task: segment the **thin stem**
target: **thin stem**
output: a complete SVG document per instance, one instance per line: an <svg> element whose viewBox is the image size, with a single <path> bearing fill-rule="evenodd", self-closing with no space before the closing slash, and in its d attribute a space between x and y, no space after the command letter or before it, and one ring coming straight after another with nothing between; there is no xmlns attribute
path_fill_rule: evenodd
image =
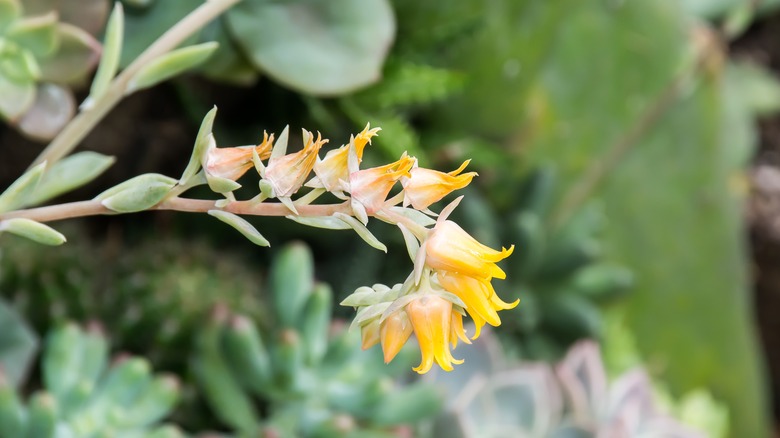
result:
<svg viewBox="0 0 780 438"><path fill-rule="evenodd" d="M34 161L31 167L45 161L50 165L62 158L72 151L107 113L124 97L128 84L139 70L153 60L175 48L202 27L241 0L211 0L205 2L185 17L161 36L135 60L114 79L104 94L93 102L92 106L82 111L73 119L64 128Z"/></svg>
<svg viewBox="0 0 780 438"><path fill-rule="evenodd" d="M211 210L218 209L241 215L266 216L286 216L290 214L289 208L280 203L258 203L252 200L232 202L222 208L215 206L216 201L174 197L163 201L148 210L167 210L184 212L205 213ZM21 210L0 214L0 221L13 218L26 218L40 222L48 222L72 218L99 215L114 215L119 214L102 205L99 200L90 200ZM339 204L313 205L302 205L296 207L300 216L330 216L337 212L351 214L348 202Z"/></svg>

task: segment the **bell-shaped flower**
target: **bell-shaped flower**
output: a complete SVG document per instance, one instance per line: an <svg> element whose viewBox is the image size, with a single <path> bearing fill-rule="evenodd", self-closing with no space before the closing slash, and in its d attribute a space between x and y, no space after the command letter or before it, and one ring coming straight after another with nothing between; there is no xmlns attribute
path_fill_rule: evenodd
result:
<svg viewBox="0 0 780 438"><path fill-rule="evenodd" d="M465 309L472 318L477 328L476 332L472 339L476 339L479 335L482 326L487 323L495 327L502 323L497 311L515 308L519 303L519 299L511 303L506 303L498 297L489 280L443 271L438 271L437 276L439 284L447 291L459 297L466 305Z"/></svg>
<svg viewBox="0 0 780 438"><path fill-rule="evenodd" d="M349 191L354 201L356 201L364 207L367 214L372 215L381 210L384 206L385 201L392 188L399 179L404 176L409 176L409 171L414 163L414 158L404 153L400 159L393 163L382 166L352 172L349 176Z"/></svg>
<svg viewBox="0 0 780 438"><path fill-rule="evenodd" d="M451 328L453 310L451 302L437 295L431 294L424 294L409 303L406 308L409 317L420 347L422 357L420 365L412 369L421 374L427 373L435 361L444 371L453 371L453 364L459 364L464 361L454 359L450 350L452 327Z"/></svg>
<svg viewBox="0 0 780 438"><path fill-rule="evenodd" d="M457 311L453 311L452 313L450 329L450 344L453 349L457 346L458 340L460 340L467 344L471 344L471 342L465 333L463 325L463 315Z"/></svg>
<svg viewBox="0 0 780 438"><path fill-rule="evenodd" d="M286 151L286 135L283 144L279 144L282 140L282 136L275 146L264 172L264 180L268 182L273 190L273 196L279 198L288 198L299 190L309 176L316 161L319 150L329 140L323 139L319 133L315 141L311 132L304 131L305 144L302 150L295 153L280 156L276 152L278 147L282 151Z"/></svg>
<svg viewBox="0 0 780 438"><path fill-rule="evenodd" d="M400 310L388 316L380 325L380 337L385 363L389 363L398 353L404 345L412 333L412 324L406 311Z"/></svg>
<svg viewBox="0 0 780 438"><path fill-rule="evenodd" d="M208 176L222 178L234 181L238 179L251 168L253 167L253 151L257 151L258 156L262 159L267 159L270 155L274 137L275 136L264 133L264 139L259 145L253 146L244 146L221 148L216 147L213 143L205 152L202 161L203 167Z"/></svg>
<svg viewBox="0 0 780 438"><path fill-rule="evenodd" d="M328 152L322 160L318 159L314 166L315 177L306 184L307 187L316 188L324 188L330 192L340 193L342 188L342 181L346 181L349 179L348 156L351 148L354 148L358 165L362 160L363 152L366 145L371 143L371 138L376 135L382 129L378 127L371 129L369 123L364 130L351 139L349 144L343 145L339 148Z"/></svg>
<svg viewBox="0 0 780 438"><path fill-rule="evenodd" d="M415 166L410 171L410 178L402 178L402 184L404 188L404 196L403 205L407 206L411 204L414 209L421 210L425 210L432 204L440 200L445 196L454 191L462 188L468 185L477 174L476 172L461 173L465 168L469 164L470 160L466 160L459 168L448 173L441 172Z"/></svg>
<svg viewBox="0 0 780 438"><path fill-rule="evenodd" d="M441 270L489 280L494 277L504 279L506 275L503 270L496 265L497 262L509 256L513 252L514 244L510 248L499 251L490 248L480 243L454 222L447 220L438 222L425 242L425 264L436 271Z"/></svg>
<svg viewBox="0 0 780 438"><path fill-rule="evenodd" d="M365 350L379 343L380 339L380 325L378 318L361 327L361 348Z"/></svg>

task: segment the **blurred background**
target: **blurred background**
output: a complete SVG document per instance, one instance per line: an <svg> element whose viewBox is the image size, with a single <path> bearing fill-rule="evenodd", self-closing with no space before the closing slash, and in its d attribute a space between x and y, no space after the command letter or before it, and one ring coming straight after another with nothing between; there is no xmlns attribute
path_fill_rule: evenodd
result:
<svg viewBox="0 0 780 438"><path fill-rule="evenodd" d="M405 150L418 158L421 166L450 171L468 158L478 175L454 218L477 239L493 247L518 246L503 266L509 275L495 287L504 300L522 300L480 344L455 350L467 363L446 376L435 372L418 382L408 373L420 358L414 347L387 367L376 351L360 352L358 339L342 330L355 313L336 304L359 286L402 282L411 268L400 232L382 223L371 228L390 250L385 256L349 232L323 232L277 219L249 218L273 245L260 249L212 218L182 213L160 212L71 220L57 225L70 241L59 248L42 247L5 234L0 241L0 364L21 405L35 412L35 391L48 390L61 402L73 394L56 369L79 366L56 364L57 335L103 339L105 354L141 357L149 368L175 378L179 402L165 412L178 431L255 436L589 436L611 429L618 436L638 436L641 426L660 436L701 436L761 437L778 436L780 396L780 0L454 0L446 3L399 0L244 0L188 42L218 41L221 47L197 71L128 97L86 138L79 149L115 156L118 161L93 183L56 200L62 202L92 198L106 188L146 171L176 176L185 168L202 117L215 104L219 110L214 130L219 146L251 144L287 126L322 132L336 148L368 123L383 129L366 152L366 167L393 161ZM111 4L104 0L21 0L24 15L58 12L59 54L42 56L43 77L13 82L0 63L0 113L7 122L0 126L0 188L9 187L69 119L85 96ZM123 66L202 1L122 0L126 16ZM57 413L60 424L95 420L74 436L123 436L99 413L77 413ZM16 105L10 98L21 83L36 90L34 101ZM656 413L676 418L678 435L662 435ZM629 428L620 407L632 405L643 419ZM630 386L630 404L599 379ZM304 305L288 316L290 290L298 291ZM641 368L649 379L627 383L624 373ZM132 427L149 436L152 421ZM253 197L254 181L236 195ZM545 402L532 394L559 394ZM100 372L91 378L99 394Z"/></svg>

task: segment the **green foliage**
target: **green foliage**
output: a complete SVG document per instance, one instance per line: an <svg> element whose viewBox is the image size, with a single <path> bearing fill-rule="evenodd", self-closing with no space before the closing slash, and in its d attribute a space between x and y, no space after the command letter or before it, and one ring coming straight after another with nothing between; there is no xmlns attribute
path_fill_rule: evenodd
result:
<svg viewBox="0 0 780 438"><path fill-rule="evenodd" d="M231 309L239 309L255 318L261 318L263 313L254 299L259 290L259 277L243 267L245 262L234 254L222 252L218 254L202 242L185 243L168 239L158 239L130 247L116 247L116 243L100 246L90 243L86 234L70 229L75 236L69 244L49 250L21 239L4 239L0 259L0 295L11 301L39 332L45 332L58 323L68 320L84 321L99 320L114 344L121 349L143 354L159 367L181 371L190 347L192 334L216 303L223 303ZM121 257L117 257L115 251L121 251Z"/></svg>
<svg viewBox="0 0 780 438"><path fill-rule="evenodd" d="M49 140L68 122L75 112L75 100L68 86L84 80L96 64L100 46L90 33L75 26L58 20L59 13L68 13L62 10L36 10L35 16L25 16L24 6L17 0L4 0L0 6L0 92L4 97L0 102L0 117L26 135L36 139ZM99 11L87 8L84 13L97 21L104 20ZM52 4L52 8L66 7ZM68 5L75 8L80 5Z"/></svg>
<svg viewBox="0 0 780 438"><path fill-rule="evenodd" d="M276 318L267 325L254 325L248 317L217 308L197 336L196 349L190 365L216 417L242 436L269 434L277 436L391 436L390 429L395 426L412 424L437 413L442 403L438 392L426 385L415 385L399 388L392 379L411 368L413 360L407 348L389 365L383 365L379 349L361 352L359 333L345 330L344 325L331 321L332 293L326 285L314 283L312 257L307 247L300 244L292 244L281 250L272 264L269 277L269 289Z"/></svg>
<svg viewBox="0 0 780 438"><path fill-rule="evenodd" d="M18 386L27 375L38 346L38 338L30 329L17 312L4 301L0 300L0 345L0 369L5 380L5 385L13 387Z"/></svg>
<svg viewBox="0 0 780 438"><path fill-rule="evenodd" d="M4 373L0 372L0 437L15 438L19 437L100 436L144 437L151 436L184 436L171 426L159 426L158 422L167 416L177 401L179 393L179 383L175 377L167 375L152 375L148 361L141 358L127 357L108 365L108 343L98 328L82 330L73 324L66 324L50 332L42 355L43 388L32 396L25 407L20 397L9 384Z"/></svg>

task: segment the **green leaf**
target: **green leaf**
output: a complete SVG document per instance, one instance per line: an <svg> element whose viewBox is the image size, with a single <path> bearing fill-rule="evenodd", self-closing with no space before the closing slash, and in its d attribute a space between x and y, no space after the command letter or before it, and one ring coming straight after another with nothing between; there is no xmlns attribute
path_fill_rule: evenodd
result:
<svg viewBox="0 0 780 438"><path fill-rule="evenodd" d="M93 36L81 29L61 22L57 27L57 37L59 41L59 46L57 51L49 56L38 59L41 72L41 80L65 84L78 84L84 81L93 70L100 59L101 45Z"/></svg>
<svg viewBox="0 0 780 438"><path fill-rule="evenodd" d="M229 212L221 210L209 210L208 214L233 227L253 243L260 246L270 246L270 243L247 221L239 216Z"/></svg>
<svg viewBox="0 0 780 438"><path fill-rule="evenodd" d="M126 34L122 51L120 66L126 67L156 40L183 18L198 7L203 4L203 0L178 0L173 2L167 1L154 1L148 7L141 9L129 8L125 16L125 24ZM198 37L194 36L185 40L184 45L195 44Z"/></svg>
<svg viewBox="0 0 780 438"><path fill-rule="evenodd" d="M201 39L215 41L219 44L219 48L199 69L200 73L213 80L241 86L249 86L256 82L258 75L257 71L228 32L225 20L214 20L202 32Z"/></svg>
<svg viewBox="0 0 780 438"><path fill-rule="evenodd" d="M28 50L37 57L41 57L49 55L57 49L58 43L56 28L58 18L56 13L52 11L44 15L33 17L24 18L13 23L6 33L6 37Z"/></svg>
<svg viewBox="0 0 780 438"><path fill-rule="evenodd" d="M21 117L34 103L36 90L35 81L31 78L21 82L15 81L0 73L0 93L3 97L0 101L0 115L3 119L13 121Z"/></svg>
<svg viewBox="0 0 780 438"><path fill-rule="evenodd" d="M69 192L90 182L96 178L115 162L115 158L89 151L84 151L69 156L57 162L45 172L33 194L28 199L27 205L34 205L39 204L62 194Z"/></svg>
<svg viewBox="0 0 780 438"><path fill-rule="evenodd" d="M18 0L0 0L0 33L4 33L9 25L15 21L21 14L21 8L20 4Z"/></svg>
<svg viewBox="0 0 780 438"><path fill-rule="evenodd" d="M308 247L301 243L294 243L286 246L276 255L271 266L269 276L269 287L273 296L273 302L275 313L279 320L279 325L283 327L297 327L306 304L311 294L313 286L314 267L313 257Z"/></svg>
<svg viewBox="0 0 780 438"><path fill-rule="evenodd" d="M137 176L114 187L98 195L95 199L100 200L103 205L112 210L121 213L126 213L142 211L150 208L162 201L176 184L177 180L158 174L151 173Z"/></svg>
<svg viewBox="0 0 780 438"><path fill-rule="evenodd" d="M355 230L360 237L367 243L374 248L375 248L386 253L388 248L380 241L359 221L355 217L340 213L335 213L334 216L338 218Z"/></svg>
<svg viewBox="0 0 780 438"><path fill-rule="evenodd" d="M48 226L38 222L25 218L13 218L4 220L0 222L0 233L6 232L27 238L41 244L53 246L57 246L66 242L65 236Z"/></svg>
<svg viewBox="0 0 780 438"><path fill-rule="evenodd" d="M27 425L27 438L48 438L56 436L55 432L58 416L58 412L56 400L50 395L44 392L38 392L31 397Z"/></svg>
<svg viewBox="0 0 780 438"><path fill-rule="evenodd" d="M386 0L352 0L268 2L261 0L246 0L233 7L226 16L233 35L255 66L279 82L296 90L312 95L335 95L347 93L375 82L379 79L383 62L395 33L395 22L392 9Z"/></svg>
<svg viewBox="0 0 780 438"><path fill-rule="evenodd" d="M103 46L103 50L99 65L91 86L90 93L88 100L94 101L100 99L108 88L117 71L121 54L124 31L124 16L122 4L117 1L107 23Z"/></svg>
<svg viewBox="0 0 780 438"><path fill-rule="evenodd" d="M208 42L179 49L169 52L150 62L139 71L133 78L128 85L126 95L142 89L148 88L193 68L204 62L217 49L218 45L216 42Z"/></svg>
<svg viewBox="0 0 780 438"><path fill-rule="evenodd" d="M180 184L186 184L190 179L196 175L201 166L201 159L208 146L208 143L213 140L212 130L218 107L214 106L204 117L202 121L193 147L193 151L187 166L184 171L180 180Z"/></svg>
<svg viewBox="0 0 780 438"><path fill-rule="evenodd" d="M75 115L76 105L75 98L72 91L67 87L51 83L39 83L34 102L17 123L18 129L28 137L41 141L48 141L54 138L71 119Z"/></svg>
<svg viewBox="0 0 780 438"><path fill-rule="evenodd" d="M21 176L4 191L0 196L0 212L5 212L13 210L25 205L28 201L28 198L32 196L40 179L46 167L46 163L42 163L30 169Z"/></svg>
<svg viewBox="0 0 780 438"><path fill-rule="evenodd" d="M728 67L730 80L734 87L739 87L739 93L747 105L756 115L761 116L770 115L780 110L780 83L776 77L768 70L760 65L746 62L730 64Z"/></svg>
<svg viewBox="0 0 780 438"><path fill-rule="evenodd" d="M4 327L0 332L0 377L0 381L6 379L11 387L18 387L24 380L33 362L38 345L38 339L21 317L9 304L0 299L0 327Z"/></svg>

